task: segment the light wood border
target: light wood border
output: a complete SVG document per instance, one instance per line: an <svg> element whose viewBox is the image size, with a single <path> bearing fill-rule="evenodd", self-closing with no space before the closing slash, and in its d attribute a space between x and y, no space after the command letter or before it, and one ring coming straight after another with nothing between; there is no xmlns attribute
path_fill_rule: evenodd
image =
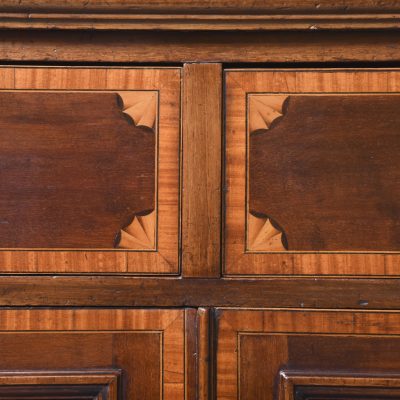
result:
<svg viewBox="0 0 400 400"><path fill-rule="evenodd" d="M325 310L321 311L311 310L275 310L267 309L259 310L217 309L218 332L217 373L217 400L235 400L240 398L240 389L238 383L240 351L240 335L272 335L276 334L289 335L315 335L319 334L363 336L400 336L400 312L373 312L358 312L351 310Z"/></svg>
<svg viewBox="0 0 400 400"><path fill-rule="evenodd" d="M66 249L58 250L8 250L0 251L0 273L42 273L46 272L57 273L116 273L153 274L179 274L178 254L179 240L179 200L180 94L180 68L129 68L107 67L0 67L0 90L12 90L115 91L130 90L147 91L159 91L159 114L158 183L157 187L158 197L158 236L157 251L91 250Z"/></svg>
<svg viewBox="0 0 400 400"><path fill-rule="evenodd" d="M19 310L13 309L11 310L0 310L0 334L9 334L13 332L24 333L38 333L43 332L62 333L85 332L99 333L106 332L142 332L160 335L160 348L162 387L160 399L173 400L185 398L185 310L151 310L137 309L133 310L121 309L81 309L77 310L65 309L51 309Z"/></svg>
<svg viewBox="0 0 400 400"><path fill-rule="evenodd" d="M400 89L400 69L337 69L257 70L228 70L225 75L226 85L226 160L225 235L224 272L228 275L318 275L333 276L337 275L358 276L396 276L400 274L398 263L400 259L399 252L298 252L294 251L259 253L245 251L246 177L247 98L249 93L278 94L317 93L398 93Z"/></svg>

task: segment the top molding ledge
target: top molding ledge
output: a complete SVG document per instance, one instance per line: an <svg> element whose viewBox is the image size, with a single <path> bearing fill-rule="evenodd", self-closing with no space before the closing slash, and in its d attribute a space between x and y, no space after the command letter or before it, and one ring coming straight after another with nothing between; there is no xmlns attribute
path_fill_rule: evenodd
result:
<svg viewBox="0 0 400 400"><path fill-rule="evenodd" d="M253 30L317 30L400 29L400 0L285 0L281 1L263 0L96 0L1 0L0 5L0 28L13 29L27 28L32 29L80 29L103 30Z"/></svg>

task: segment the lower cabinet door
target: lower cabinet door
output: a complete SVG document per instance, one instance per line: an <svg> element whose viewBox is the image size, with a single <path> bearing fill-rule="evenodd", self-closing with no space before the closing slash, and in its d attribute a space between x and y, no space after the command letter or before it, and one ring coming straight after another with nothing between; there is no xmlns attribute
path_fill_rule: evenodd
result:
<svg viewBox="0 0 400 400"><path fill-rule="evenodd" d="M130 399L158 399L173 400L185 398L185 320L191 310L89 309L44 309L36 310L0 310L0 398L13 399L98 399L105 400Z"/></svg>
<svg viewBox="0 0 400 400"><path fill-rule="evenodd" d="M400 312L315 311L309 310L248 310L220 309L216 311L218 339L217 348L217 399L266 400L337 400L368 399L375 400L400 399Z"/></svg>

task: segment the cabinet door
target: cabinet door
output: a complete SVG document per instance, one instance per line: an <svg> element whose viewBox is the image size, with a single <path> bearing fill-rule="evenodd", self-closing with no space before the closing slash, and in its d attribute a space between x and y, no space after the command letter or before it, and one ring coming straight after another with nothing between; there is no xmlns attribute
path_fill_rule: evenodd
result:
<svg viewBox="0 0 400 400"><path fill-rule="evenodd" d="M185 340L185 315L191 310L90 309L67 309L13 310L0 310L0 397L10 399L99 399L108 400L127 399L176 400L185 398L185 346L189 340Z"/></svg>
<svg viewBox="0 0 400 400"><path fill-rule="evenodd" d="M400 396L400 314L395 312L376 312L289 310L243 310L217 310L217 330L218 334L217 355L217 400L267 400L344 399L348 400L365 399L394 399Z"/></svg>
<svg viewBox="0 0 400 400"><path fill-rule="evenodd" d="M180 68L102 68L44 67L1 67L0 72L0 212L0 273L108 273L177 274L179 270L178 259L179 225L179 178Z"/></svg>
<svg viewBox="0 0 400 400"><path fill-rule="evenodd" d="M236 275L270 274L289 275L398 275L400 240L400 115L400 71L382 69L377 70L231 70L226 72L226 180L225 273Z"/></svg>

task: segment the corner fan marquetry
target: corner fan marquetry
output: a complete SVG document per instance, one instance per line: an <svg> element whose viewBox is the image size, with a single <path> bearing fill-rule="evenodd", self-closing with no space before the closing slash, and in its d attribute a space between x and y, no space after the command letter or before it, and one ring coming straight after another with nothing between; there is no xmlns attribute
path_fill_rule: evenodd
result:
<svg viewBox="0 0 400 400"><path fill-rule="evenodd" d="M288 96L280 95L251 95L249 98L249 135L253 134L256 131L262 129L269 129L274 120L279 117L283 116L283 105Z"/></svg>
<svg viewBox="0 0 400 400"><path fill-rule="evenodd" d="M123 249L143 249L150 250L155 249L156 225L156 209L147 215L135 215L131 223L120 231L120 238L116 247ZM155 134L155 126L157 110L157 96L155 92L119 92L122 102L122 108L124 113L131 117L136 126L145 126L152 129Z"/></svg>
<svg viewBox="0 0 400 400"><path fill-rule="evenodd" d="M286 251L282 243L282 232L273 226L269 218L259 217L254 216L250 213L248 213L247 224L247 232L248 250L257 251Z"/></svg>
<svg viewBox="0 0 400 400"><path fill-rule="evenodd" d="M120 234L121 234L119 243L118 244L118 248L131 249L154 249L155 247L156 216L156 212L154 211L149 214L141 216L135 216L130 224L126 227L121 230Z"/></svg>
<svg viewBox="0 0 400 400"><path fill-rule="evenodd" d="M122 102L122 106L123 112L131 117L134 122L136 126L145 126L154 129L156 119L157 107L157 94L154 92L119 92Z"/></svg>
<svg viewBox="0 0 400 400"><path fill-rule="evenodd" d="M268 217L258 217L249 212L247 214L247 249L251 251L286 251L282 241L283 233L273 225ZM268 130L276 119L283 116L283 105L288 96L280 95L251 95L249 98L249 136L260 130Z"/></svg>

